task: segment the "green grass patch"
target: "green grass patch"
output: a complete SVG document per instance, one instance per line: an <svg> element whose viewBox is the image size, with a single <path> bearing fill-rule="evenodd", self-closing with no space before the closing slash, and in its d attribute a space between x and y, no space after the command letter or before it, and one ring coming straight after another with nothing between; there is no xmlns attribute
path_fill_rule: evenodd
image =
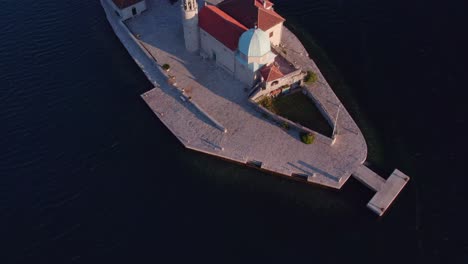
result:
<svg viewBox="0 0 468 264"><path fill-rule="evenodd" d="M318 79L318 77L316 73L314 72L309 70L304 78L304 82L307 84L311 84L316 82Z"/></svg>
<svg viewBox="0 0 468 264"><path fill-rule="evenodd" d="M332 129L325 118L321 113L312 100L301 92L296 92L291 94L280 96L276 98L267 97L261 100L260 104L272 112L304 126L319 133L331 137Z"/></svg>

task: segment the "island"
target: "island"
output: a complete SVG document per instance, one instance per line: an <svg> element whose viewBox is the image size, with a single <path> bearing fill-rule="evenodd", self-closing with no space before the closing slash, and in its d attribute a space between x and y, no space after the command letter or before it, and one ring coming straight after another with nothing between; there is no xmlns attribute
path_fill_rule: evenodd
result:
<svg viewBox="0 0 468 264"><path fill-rule="evenodd" d="M366 166L367 148L364 136L297 37L284 26L285 19L275 11L273 2L266 0L226 0L222 1L172 0L100 0L107 18L115 33L155 88L141 94L142 98L158 118L186 148L296 180L338 189L352 176L376 192L366 206L379 215L383 215L409 180L408 176L396 169L386 180Z"/></svg>

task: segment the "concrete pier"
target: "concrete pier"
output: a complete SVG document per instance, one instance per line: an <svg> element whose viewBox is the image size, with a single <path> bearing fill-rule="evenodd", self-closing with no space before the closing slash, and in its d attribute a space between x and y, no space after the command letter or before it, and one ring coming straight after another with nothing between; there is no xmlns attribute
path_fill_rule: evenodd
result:
<svg viewBox="0 0 468 264"><path fill-rule="evenodd" d="M386 211L410 179L407 175L396 169L387 180L384 179L371 170L365 166L361 164L358 168L354 174L353 172L353 177L355 178L376 192L376 193L366 206L381 217Z"/></svg>

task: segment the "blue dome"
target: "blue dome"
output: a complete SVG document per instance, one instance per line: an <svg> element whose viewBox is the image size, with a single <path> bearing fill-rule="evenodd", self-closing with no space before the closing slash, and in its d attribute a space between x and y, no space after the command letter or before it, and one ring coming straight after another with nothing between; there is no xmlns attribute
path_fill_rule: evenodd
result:
<svg viewBox="0 0 468 264"><path fill-rule="evenodd" d="M250 29L242 34L239 40L238 48L240 52L249 57L260 57L270 52L270 41L268 36L263 30L256 28L258 29Z"/></svg>

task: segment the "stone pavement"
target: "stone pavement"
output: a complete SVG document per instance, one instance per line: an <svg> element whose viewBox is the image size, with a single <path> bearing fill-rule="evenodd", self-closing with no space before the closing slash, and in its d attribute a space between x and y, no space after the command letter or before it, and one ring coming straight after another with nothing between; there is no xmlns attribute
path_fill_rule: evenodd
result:
<svg viewBox="0 0 468 264"><path fill-rule="evenodd" d="M249 102L244 85L214 63L186 51L183 38L180 5L172 5L166 0L147 0L148 10L139 16L123 23L112 11L105 0L101 0L111 25L125 47L155 87L141 96L162 122L179 140L187 148L244 164L253 161L261 163L261 169L285 176L300 175L307 177L307 181L339 189L362 164L367 157L367 146L361 132L343 106L337 123L338 133L334 144L330 145L330 139L318 133L313 144L307 145L301 142L297 130L284 130L277 124L261 116ZM328 84L313 61L308 56L304 48L297 38L284 27L283 42L293 61L305 69L311 69L318 73L319 81L315 84L306 88L309 94L323 111L329 121L333 124L338 108L341 103ZM166 63L171 66L169 72L163 71L160 66ZM168 77L172 77L173 85L168 83ZM225 130L219 129L221 125Z"/></svg>
<svg viewBox="0 0 468 264"><path fill-rule="evenodd" d="M329 145L330 139L318 134L314 143L310 145L303 144L299 139L298 131L292 130L286 131L277 124L262 117L250 104L242 83L210 61L204 60L199 56L186 51L183 40L180 5L170 5L166 0L151 0L147 2L148 10L138 17L125 22L126 26L139 41L143 48L132 42L132 36L125 36L126 30L116 24L124 44L149 78L157 87L141 96L160 119L179 139L188 148L243 163L253 160L262 162L262 169L287 176L294 174L310 175L309 181L335 188L341 188L351 174L366 159L367 151L364 138L345 110L339 120L357 134L341 130L334 145ZM331 106L340 103L329 86L325 85L319 89L310 89L317 100L327 108L327 113L335 113ZM194 107L190 100L183 101L180 97L182 88L187 96L214 119L227 129L226 134L219 129ZM172 68L166 73L154 65L168 63ZM167 83L167 75L175 76L176 88ZM297 42L297 47L301 46L299 41L290 36L288 41ZM118 20L117 16L107 15L112 19Z"/></svg>

